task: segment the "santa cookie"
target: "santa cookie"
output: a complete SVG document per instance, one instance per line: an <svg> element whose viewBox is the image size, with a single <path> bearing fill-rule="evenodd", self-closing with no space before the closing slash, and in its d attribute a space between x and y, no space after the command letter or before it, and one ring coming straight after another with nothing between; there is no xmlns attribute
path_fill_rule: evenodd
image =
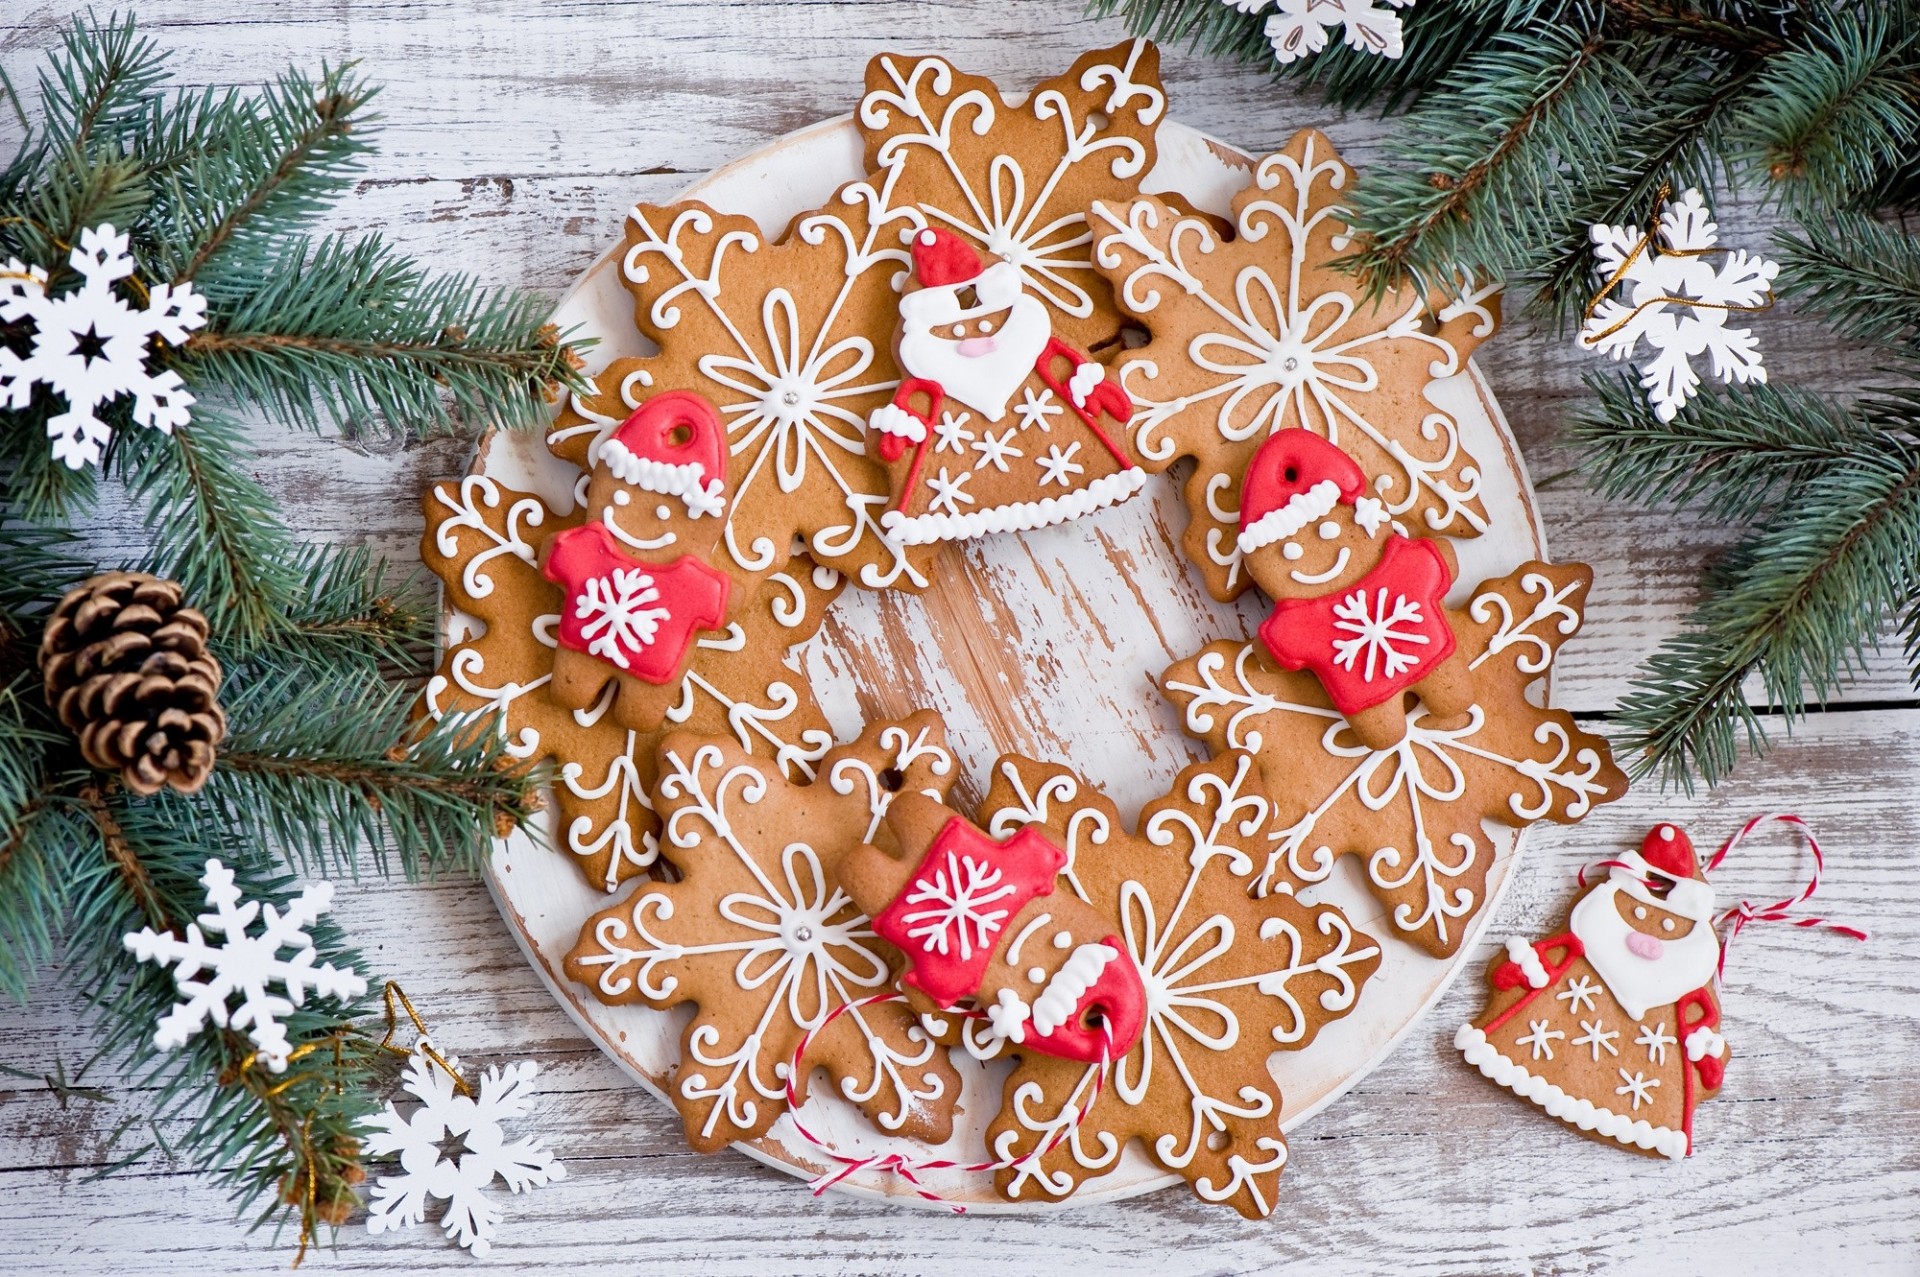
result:
<svg viewBox="0 0 1920 1277"><path fill-rule="evenodd" d="M542 573L564 591L553 664L552 697L563 706L584 710L598 703L610 681L618 684L611 712L622 725L641 732L657 728L679 695L679 686L699 631L721 628L727 615L731 578L704 561L721 537L726 507L725 430L711 405L695 393L671 392L648 399L601 446L587 492L587 522L551 538L542 557Z"/></svg>
<svg viewBox="0 0 1920 1277"><path fill-rule="evenodd" d="M930 797L903 793L894 799L876 841L851 851L839 865L838 879L858 907L872 916L873 932L900 949L909 963L901 983L945 1011L968 999L985 1010L989 1034L1023 1050L1088 1063L1121 1058L1138 1042L1145 1013L1145 992L1138 969L1107 920L1084 901L1055 892L1056 879L1067 864L1067 854L1037 827L1021 828L999 842Z"/></svg>
<svg viewBox="0 0 1920 1277"><path fill-rule="evenodd" d="M912 243L913 278L900 299L896 357L904 375L892 401L869 416L869 438L889 473L894 501L881 523L902 544L921 544L1052 525L1122 501L1140 490L1146 477L1119 441L1132 410L1128 397L1098 364L1054 335L1048 306L1029 291L1019 267L998 257L987 261L966 241L943 228L918 231Z"/></svg>
<svg viewBox="0 0 1920 1277"><path fill-rule="evenodd" d="M1713 920L1713 896L1685 832L1663 824L1648 834L1639 852L1610 863L1609 875L1574 903L1566 932L1533 943L1511 938L1491 971L1492 997L1480 1018L1457 1031L1454 1044L1484 1075L1594 1138L1614 1141L1627 1149L1677 1160L1691 1154L1694 1108L1720 1090L1730 1052L1718 1029L1721 1014L1713 987L1721 951Z"/></svg>
<svg viewBox="0 0 1920 1277"><path fill-rule="evenodd" d="M1343 451L1310 431L1292 427L1272 434L1258 449L1245 477L1238 546L1248 572L1277 602L1258 632L1265 647L1284 669L1312 671L1360 740L1373 749L1391 748L1406 736L1405 692L1417 693L1433 714L1444 719L1465 712L1475 701L1469 666L1457 647L1442 601L1457 572L1455 555L1444 540L1409 538L1394 529L1382 501L1366 494L1366 476Z"/></svg>

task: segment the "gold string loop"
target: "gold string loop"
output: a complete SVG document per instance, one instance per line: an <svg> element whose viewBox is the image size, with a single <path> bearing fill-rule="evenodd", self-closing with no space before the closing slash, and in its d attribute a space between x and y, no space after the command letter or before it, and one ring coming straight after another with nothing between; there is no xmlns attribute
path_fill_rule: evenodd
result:
<svg viewBox="0 0 1920 1277"><path fill-rule="evenodd" d="M1592 321L1595 313L1621 283L1639 258L1653 248L1661 212L1671 193L1670 184L1662 184L1655 196L1642 233L1632 248L1585 307L1582 319L1583 327ZM1770 288L1765 301L1757 305L1714 303L1699 299L1664 294L1639 303L1612 325L1597 333L1580 333L1579 344L1590 348L1623 330L1644 311L1657 305L1670 304L1688 308L1750 313L1770 310L1776 301ZM1692 258L1733 251L1723 245L1686 250L1661 244L1655 256Z"/></svg>
<svg viewBox="0 0 1920 1277"><path fill-rule="evenodd" d="M434 1046L425 1022L397 982L389 981L383 986L387 1026L386 1033L378 1044L380 1049L402 1056L410 1056L418 1050L449 1076L460 1095L472 1097L474 1092L464 1077ZM417 1037L413 1048L404 1048L393 1044L393 1038L398 1028L399 1014L402 1009L416 1031Z"/></svg>

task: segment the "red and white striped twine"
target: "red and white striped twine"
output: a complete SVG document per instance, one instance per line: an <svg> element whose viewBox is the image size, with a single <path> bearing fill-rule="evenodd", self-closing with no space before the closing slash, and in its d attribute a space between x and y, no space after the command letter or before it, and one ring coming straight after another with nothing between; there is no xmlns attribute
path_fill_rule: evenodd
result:
<svg viewBox="0 0 1920 1277"><path fill-rule="evenodd" d="M1019 1157L964 1163L948 1158L911 1158L898 1153L876 1154L857 1157L840 1152L809 1129L800 1117L799 1081L803 1076L802 1061L813 1039L844 1013L877 1004L905 1000L904 995L890 990L836 1006L821 1023L803 1035L789 1061L786 1082L787 1118L799 1134L839 1167L811 1180L810 1187L815 1197L853 1174L872 1169L898 1174L924 1200L946 1205L956 1214L966 1214L966 1206L950 1202L923 1184L918 1175L928 1171L956 1169L964 1173L980 1173L1013 1168L1042 1158L1062 1143L1085 1119L1101 1093L1111 1069L1111 1035L1103 1026L1106 1039L1089 1096L1041 1146ZM985 1019L983 1012L955 1012L962 1018Z"/></svg>

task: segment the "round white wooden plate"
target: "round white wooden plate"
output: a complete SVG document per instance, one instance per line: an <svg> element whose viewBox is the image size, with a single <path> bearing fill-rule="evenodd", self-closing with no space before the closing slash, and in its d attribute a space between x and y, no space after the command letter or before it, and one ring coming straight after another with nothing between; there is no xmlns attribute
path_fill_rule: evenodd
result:
<svg viewBox="0 0 1920 1277"><path fill-rule="evenodd" d="M833 605L820 637L797 654L841 740L850 739L865 721L931 707L943 713L964 774L977 782L1003 750L1068 763L1113 797L1129 820L1200 753L1153 682L1163 668L1215 638L1252 634L1262 603L1251 594L1237 607L1211 602L1178 549L1186 517L1175 482L1162 477L1130 502L1067 525L973 542L948 552L931 590L917 597L847 589ZM1439 961L1397 939L1350 856L1329 880L1303 895L1340 904L1358 927L1383 941L1384 959L1352 1014L1326 1027L1306 1051L1275 1053L1269 1063L1284 1092L1283 1127L1290 1130L1376 1067L1459 972L1509 880L1521 837L1510 828L1488 825L1497 850L1484 902L1454 960ZM608 903L566 858L518 833L497 844L486 876L499 906L527 956L562 1006L621 1067L664 1102L689 1010L604 1006L566 978L561 965L585 917ZM1490 533L1456 543L1466 586L1546 555L1528 477L1496 403L1472 365L1427 395L1460 422L1462 441L1481 464ZM860 138L849 116L804 129L707 176L685 191L720 209L752 215L770 236L862 172ZM935 1148L881 1135L826 1087L813 1087L806 1114L808 1125L849 1155L883 1152L979 1161L1008 1064L981 1065L954 1054L966 1082L951 1141ZM1222 213L1246 180L1249 157L1170 121L1159 129L1159 161L1144 184L1148 191L1180 191L1202 209ZM598 338L592 366L655 350L637 331L611 248L576 283L557 307L555 322ZM1118 1199L1177 1182L1134 1147L1108 1175L1089 1182L1065 1203L1005 1202L993 1193L990 1176L937 1172L922 1176L930 1188L975 1210L1021 1212ZM482 445L474 469L567 510L577 471L552 457L537 437L499 435ZM737 1148L792 1175L811 1177L833 1168L782 1119L767 1136ZM872 1171L840 1181L838 1191L926 1206L897 1176ZM449 639L472 631L477 621L449 616ZM969 805L981 790L964 782L956 798Z"/></svg>

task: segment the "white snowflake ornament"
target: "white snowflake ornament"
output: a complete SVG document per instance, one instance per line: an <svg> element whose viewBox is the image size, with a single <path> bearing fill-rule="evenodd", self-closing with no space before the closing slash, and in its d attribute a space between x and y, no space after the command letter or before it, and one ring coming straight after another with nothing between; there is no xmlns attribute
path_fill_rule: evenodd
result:
<svg viewBox="0 0 1920 1277"><path fill-rule="evenodd" d="M134 421L165 433L188 423L194 400L175 371L148 371L149 342L155 337L177 346L206 322L206 300L189 285L152 284L144 307L136 312L114 289L115 282L133 274L134 262L128 252L130 237L105 223L82 233L69 261L84 279L80 289L54 298L46 293L47 271L12 259L0 275L0 320L11 324L27 317L34 323L33 344L25 358L0 346L0 403L17 412L29 406L35 384L44 384L67 401L67 411L48 420L54 456L74 470L99 461L111 432L95 410L122 395L132 395Z"/></svg>
<svg viewBox="0 0 1920 1277"><path fill-rule="evenodd" d="M1332 28L1340 27L1345 44L1359 51L1397 60L1403 53L1402 19L1391 9L1410 7L1414 0L1385 0L1389 8L1377 7L1372 0L1278 0L1277 10L1267 18L1264 29L1276 61L1284 65L1320 52L1326 47ZM1257 14L1274 5L1274 0L1226 0L1242 13Z"/></svg>
<svg viewBox="0 0 1920 1277"><path fill-rule="evenodd" d="M652 577L640 569L615 569L606 577L588 579L576 605L576 617L586 622L580 633L589 640L588 651L628 670L631 665L627 652L648 647L655 641L660 624L672 614L666 607L655 606L661 597Z"/></svg>
<svg viewBox="0 0 1920 1277"><path fill-rule="evenodd" d="M1599 278L1614 284L1591 308L1583 326L1580 343L1622 361L1632 356L1643 339L1653 354L1636 365L1657 419L1670 422L1697 392L1701 379L1692 362L1703 353L1710 358L1713 373L1720 381L1765 382L1767 377L1758 346L1749 329L1728 327L1731 314L1765 309L1779 264L1738 250L1720 250L1716 228L1699 190L1691 188L1659 214L1654 232L1644 235L1637 225L1596 225L1590 228Z"/></svg>
<svg viewBox="0 0 1920 1277"><path fill-rule="evenodd" d="M281 1018L305 1003L307 996L354 997L366 992L366 980L349 968L315 964L316 952L306 931L331 904L332 883L309 884L282 915L272 904L242 900L232 872L216 859L209 859L201 878L212 913L200 914L182 938L148 928L124 937L125 947L141 961L175 966L176 987L186 997L158 1020L155 1046L176 1050L207 1023L246 1031L266 1066L276 1074L286 1069L290 1046ZM265 919L258 935L247 934L256 917ZM207 941L209 931L225 938L218 947ZM238 1006L229 1005L236 992L241 997ZM283 949L295 949L291 957L280 956Z"/></svg>
<svg viewBox="0 0 1920 1277"><path fill-rule="evenodd" d="M402 1086L420 1105L410 1116L402 1117L392 1102L370 1124L364 1147L371 1158L399 1156L401 1174L380 1177L370 1191L368 1229L374 1235L422 1223L431 1197L447 1201L440 1223L446 1233L477 1257L487 1256L502 1214L485 1192L497 1177L515 1194L566 1179L565 1167L535 1138L508 1140L503 1124L529 1112L538 1065L525 1061L483 1071L477 1095L461 1094L451 1074L426 1055L424 1037L404 1069ZM447 1068L458 1071L459 1060L447 1056Z"/></svg>

